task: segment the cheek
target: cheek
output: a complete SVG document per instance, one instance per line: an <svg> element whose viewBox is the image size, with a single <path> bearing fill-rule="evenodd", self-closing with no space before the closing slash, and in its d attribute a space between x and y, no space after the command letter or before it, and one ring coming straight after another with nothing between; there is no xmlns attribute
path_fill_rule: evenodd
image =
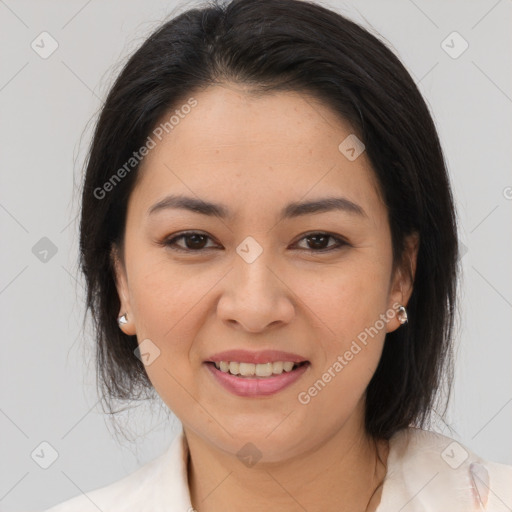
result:
<svg viewBox="0 0 512 512"><path fill-rule="evenodd" d="M167 260L159 259L139 267L138 272L134 272L133 287L131 291L132 304L137 320L137 337L139 345L151 340L150 346L157 355L150 364L145 364L145 370L153 386L162 399L172 411L182 418L190 404L190 396L188 392L193 392L193 376L191 370L190 355L196 330L194 322L206 292L212 287L211 278L197 279L187 275ZM152 268L151 273L143 269Z"/></svg>
<svg viewBox="0 0 512 512"><path fill-rule="evenodd" d="M303 382L296 396L298 411L294 418L303 422L298 428L308 432L313 439L321 430L326 435L333 435L340 427L348 422L357 421L364 415L364 394L379 362L385 338L385 324L376 326L384 328L369 332L375 325L386 306L386 278L370 272L368 266L365 273L356 272L354 267L351 272L331 273L329 279L321 279L318 286L308 294L307 304L315 314L310 315L311 319L321 318L312 332L317 348L315 352L316 362L312 365L310 374ZM329 417L320 425L317 419Z"/></svg>
<svg viewBox="0 0 512 512"><path fill-rule="evenodd" d="M131 289L131 303L137 318L137 333L149 337L153 337L160 343L167 344L168 339L179 342L184 336L175 337L175 332L181 331L195 316L194 312L218 278L216 271L203 272L197 267L173 264L166 257L149 255L145 258L140 258L132 272L133 282Z"/></svg>
<svg viewBox="0 0 512 512"><path fill-rule="evenodd" d="M132 282L130 293L131 302L136 318L138 343L148 339L158 348L159 354L153 363L144 368L157 391L168 390L167 395L175 395L180 382L189 386L194 377L191 372L192 359L197 359L193 352L197 350L194 342L205 318L205 310L208 306L209 295L215 290L215 286L226 272L225 268L193 266L181 265L170 262L168 258L157 255L152 257L140 258L131 270Z"/></svg>
<svg viewBox="0 0 512 512"><path fill-rule="evenodd" d="M381 314L385 312L388 301L388 292L391 263L382 259L356 256L349 259L338 265L324 268L317 272L305 273L295 279L305 303L313 315L321 320L322 329L330 335L326 338L327 346L342 346L362 332L374 325Z"/></svg>
<svg viewBox="0 0 512 512"><path fill-rule="evenodd" d="M317 393L323 397L316 400L318 405L325 401L340 403L340 408L350 410L357 403L372 377L380 359L386 332L386 323L382 318L386 311L389 274L386 261L383 266L378 260L359 258L351 262L347 261L336 269L325 269L325 276L317 275L301 281L301 288L305 303L311 313L310 318L316 323L317 364L308 382L310 386L321 379L312 394Z"/></svg>

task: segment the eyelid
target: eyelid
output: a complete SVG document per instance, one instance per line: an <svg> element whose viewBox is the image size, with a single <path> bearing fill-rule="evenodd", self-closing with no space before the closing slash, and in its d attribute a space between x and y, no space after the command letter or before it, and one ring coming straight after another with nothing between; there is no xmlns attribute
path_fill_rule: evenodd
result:
<svg viewBox="0 0 512 512"><path fill-rule="evenodd" d="M183 238L187 236L198 235L202 235L208 239L213 241L213 237L206 233L199 231L190 230L178 233L165 238L160 244L166 247L169 247L173 250L180 252L189 253L189 254L205 252L208 250L214 249L214 247L207 247L202 249L196 250L184 248L176 245L176 241Z"/></svg>
<svg viewBox="0 0 512 512"><path fill-rule="evenodd" d="M346 239L340 235L335 234L328 231L311 231L301 235L295 243L294 241L294 245L306 238L316 235L323 235L333 239L336 243L328 248L315 250L313 249L299 249L312 253L325 253L339 249L344 246L348 246L350 245Z"/></svg>

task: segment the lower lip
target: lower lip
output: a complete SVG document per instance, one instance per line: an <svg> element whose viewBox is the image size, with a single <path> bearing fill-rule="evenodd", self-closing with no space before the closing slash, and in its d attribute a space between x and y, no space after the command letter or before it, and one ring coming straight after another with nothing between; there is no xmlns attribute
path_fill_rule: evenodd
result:
<svg viewBox="0 0 512 512"><path fill-rule="evenodd" d="M308 369L309 363L304 364L289 372L283 372L282 374L269 377L240 377L222 371L216 368L215 364L211 363L205 363L211 373L218 382L226 389L234 394L239 396L250 397L267 396L278 392L289 386L298 380Z"/></svg>

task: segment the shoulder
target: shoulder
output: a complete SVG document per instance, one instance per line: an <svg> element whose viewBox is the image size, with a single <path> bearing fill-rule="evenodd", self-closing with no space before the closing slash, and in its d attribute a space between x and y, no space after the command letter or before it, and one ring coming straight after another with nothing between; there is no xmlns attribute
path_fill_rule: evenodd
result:
<svg viewBox="0 0 512 512"><path fill-rule="evenodd" d="M400 431L391 438L388 459L388 471L384 484L380 512L399 509L404 512L449 510L453 512L488 511L509 511L512 506L512 466L497 463L482 459L461 443L441 434L416 428L408 428Z"/></svg>
<svg viewBox="0 0 512 512"><path fill-rule="evenodd" d="M171 512L175 510L187 512L190 501L188 489L186 468L188 451L182 429L171 443L164 453L123 478L111 484L83 493L45 510L44 512L96 512L100 511L105 512Z"/></svg>

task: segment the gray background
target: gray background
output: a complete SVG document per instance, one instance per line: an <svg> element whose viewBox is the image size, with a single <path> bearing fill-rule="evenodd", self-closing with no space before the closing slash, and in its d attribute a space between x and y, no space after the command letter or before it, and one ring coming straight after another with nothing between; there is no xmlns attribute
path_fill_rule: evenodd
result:
<svg viewBox="0 0 512 512"><path fill-rule="evenodd" d="M175 434L177 422L169 422L162 407L140 407L123 419L137 435L132 444L118 437L98 406L89 328L82 343L83 282L77 271L77 190L95 113L124 60L164 18L176 11L175 1L69 0L65 2L0 0L0 51L1 161L0 216L2 239L0 286L0 304L2 335L0 425L1 438L0 511L40 510L77 494L111 483L161 453ZM460 239L466 250L462 260L464 270L457 335L457 363L454 393L446 425L439 420L436 429L464 444L482 457L504 463L512 463L512 346L511 235L512 187L510 144L512 132L511 39L512 0L466 1L381 1L324 2L385 37L410 71L431 107L447 158L460 218ZM30 47L43 30L49 32L60 46L45 60ZM457 58L450 57L440 44L455 30L469 43L469 48ZM48 469L42 469L30 456L45 441L54 447L59 456ZM461 40L447 39L452 53L461 49Z"/></svg>

